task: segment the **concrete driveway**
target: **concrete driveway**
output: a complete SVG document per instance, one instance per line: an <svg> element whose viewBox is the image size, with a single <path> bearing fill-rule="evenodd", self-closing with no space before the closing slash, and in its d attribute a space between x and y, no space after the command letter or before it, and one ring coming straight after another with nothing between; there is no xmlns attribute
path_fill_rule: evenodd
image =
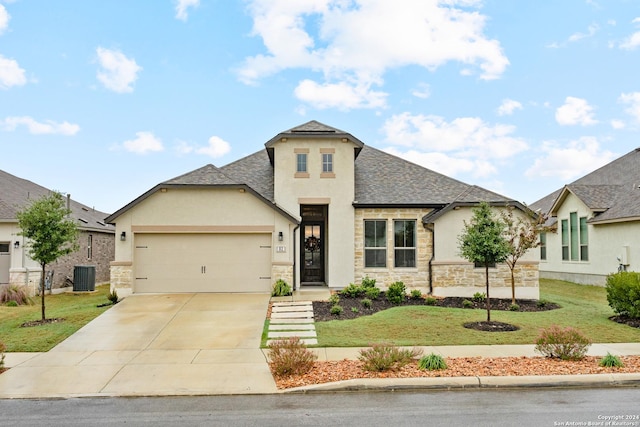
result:
<svg viewBox="0 0 640 427"><path fill-rule="evenodd" d="M155 295L134 295L126 298L47 353L40 354L0 375L0 397L46 397L96 395L110 396L228 394L272 393L277 391L264 355L259 347L269 300L269 294L159 294Z"/></svg>

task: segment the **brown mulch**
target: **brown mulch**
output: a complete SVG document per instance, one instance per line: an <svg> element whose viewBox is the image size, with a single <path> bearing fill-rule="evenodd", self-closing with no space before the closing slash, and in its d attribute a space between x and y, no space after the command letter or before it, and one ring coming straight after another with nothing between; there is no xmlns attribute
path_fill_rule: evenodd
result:
<svg viewBox="0 0 640 427"><path fill-rule="evenodd" d="M64 318L50 318L44 320L40 319L40 320L29 321L21 324L20 327L29 327L40 326L48 324L56 323L61 322L65 320Z"/></svg>
<svg viewBox="0 0 640 427"><path fill-rule="evenodd" d="M322 362L315 362L313 369L305 375L283 376L273 375L278 389L284 389L353 379L368 378L407 378L430 377L460 377L493 376L567 375L601 374L614 373L640 373L640 356L619 356L620 360L624 363L624 367L618 368L606 368L598 366L599 357L588 356L579 361L566 361L541 357L516 357L494 358L471 357L459 358L446 358L447 369L438 371L421 370L417 368L417 362L395 371L375 372L366 371L362 369L362 362L349 360Z"/></svg>
<svg viewBox="0 0 640 427"><path fill-rule="evenodd" d="M406 297L404 301L400 304L394 304L388 301L383 291L378 298L371 301L371 308L365 308L361 301L366 297L359 297L353 298L345 296L340 296L339 305L343 307L343 312L339 315L335 315L330 312L332 305L329 301L314 301L313 305L315 321L344 320L354 319L359 317L373 314L380 311L399 306L427 306L425 298L414 298ZM432 306L451 308L481 309L486 310L486 301L473 301L472 298L452 297L444 297L442 298L435 298L435 302ZM551 310L561 307L553 302L545 302L541 304L538 300L531 300L517 299L518 312L535 312ZM490 298L491 310L508 311L512 304L512 299L502 299ZM465 307L464 301L469 301L472 306ZM351 309L355 307L357 311Z"/></svg>

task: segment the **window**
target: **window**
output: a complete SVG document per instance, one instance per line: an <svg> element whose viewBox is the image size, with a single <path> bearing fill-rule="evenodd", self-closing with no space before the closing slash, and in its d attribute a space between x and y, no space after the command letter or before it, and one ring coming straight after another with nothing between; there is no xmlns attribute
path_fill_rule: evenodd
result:
<svg viewBox="0 0 640 427"><path fill-rule="evenodd" d="M546 234L547 233L542 232L539 234L540 244L540 259L542 260L546 260L547 258Z"/></svg>
<svg viewBox="0 0 640 427"><path fill-rule="evenodd" d="M415 262L415 230L416 220L396 220L394 223L394 251L395 267L415 267L416 263Z"/></svg>
<svg viewBox="0 0 640 427"><path fill-rule="evenodd" d="M325 173L332 173L333 171L333 154L329 153L324 153L326 154L322 154L322 172Z"/></svg>
<svg viewBox="0 0 640 427"><path fill-rule="evenodd" d="M561 222L561 233L562 255L562 260L569 260L569 237L568 220L564 219Z"/></svg>
<svg viewBox="0 0 640 427"><path fill-rule="evenodd" d="M295 156L297 156L297 166L296 171L299 173L306 173L307 171L307 154L305 153L299 153Z"/></svg>
<svg viewBox="0 0 640 427"><path fill-rule="evenodd" d="M581 261L588 261L588 232L587 217L578 217L577 212L571 212L568 220L564 218L561 222L562 246L562 260Z"/></svg>
<svg viewBox="0 0 640 427"><path fill-rule="evenodd" d="M387 253L386 248L386 220L365 220L364 225L364 247L364 253L365 267L386 267L386 257Z"/></svg>
<svg viewBox="0 0 640 427"><path fill-rule="evenodd" d="M87 259L91 260L92 258L92 235L90 234L88 235L87 244Z"/></svg>

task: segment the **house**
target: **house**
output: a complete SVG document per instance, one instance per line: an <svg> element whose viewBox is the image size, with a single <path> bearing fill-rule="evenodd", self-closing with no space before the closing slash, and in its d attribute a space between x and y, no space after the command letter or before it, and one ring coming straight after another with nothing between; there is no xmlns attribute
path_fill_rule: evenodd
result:
<svg viewBox="0 0 640 427"><path fill-rule="evenodd" d="M549 225L553 227L552 231L542 234L540 252L540 277L565 280L577 283L604 285L608 274L615 272L620 268L627 270L640 271L640 147L552 193L531 205L532 209L548 213L550 217Z"/></svg>
<svg viewBox="0 0 640 427"><path fill-rule="evenodd" d="M40 285L41 271L40 265L29 258L25 238L20 235L16 213L28 206L30 202L50 193L51 190L0 170L0 284L26 285L31 295L35 294ZM61 258L57 262L47 266L47 271L53 271L52 288L64 287L67 277L73 280L74 265L94 265L96 282L108 282L110 272L110 262L114 259L115 243L115 227L103 221L107 215L67 197L67 203L80 231L78 240L79 250Z"/></svg>
<svg viewBox="0 0 640 427"><path fill-rule="evenodd" d="M463 231L463 221L471 217L471 208L483 200L497 206L514 205L523 211L522 205L490 191L455 180L366 145L353 135L315 121L310 122L283 132L268 140L262 150L222 167L208 165L157 185L107 218L117 228L116 258L111 267L111 285L119 294L161 292L268 292L277 279L283 279L297 289L311 284L339 289L368 276L383 288L396 281L402 281L409 289L418 288L435 295L471 295L484 289L484 269L476 268L458 255L457 236ZM518 265L518 298L538 298L537 251ZM496 296L510 297L510 277L508 266L500 265L490 269Z"/></svg>

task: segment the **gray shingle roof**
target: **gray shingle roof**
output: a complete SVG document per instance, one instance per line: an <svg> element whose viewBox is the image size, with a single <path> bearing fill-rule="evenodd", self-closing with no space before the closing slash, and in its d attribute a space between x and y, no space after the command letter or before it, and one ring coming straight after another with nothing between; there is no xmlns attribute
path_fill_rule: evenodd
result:
<svg viewBox="0 0 640 427"><path fill-rule="evenodd" d="M571 183L534 203L531 208L539 208L548 213L555 208L568 191L572 192L586 205L597 214L590 222L601 222L636 218L640 217L640 147Z"/></svg>
<svg viewBox="0 0 640 427"><path fill-rule="evenodd" d="M12 175L0 169L0 221L9 222L17 222L17 212L29 205L34 200L51 193L52 191L44 187L27 180ZM105 223L105 219L108 214L99 211L71 199L70 202L71 215L75 218L79 228L85 230L97 231L111 233L115 233L115 228L111 225Z"/></svg>
<svg viewBox="0 0 640 427"><path fill-rule="evenodd" d="M241 183L235 181L226 175L218 168L213 165L209 164L202 167L164 182L163 184L174 185L236 185Z"/></svg>

